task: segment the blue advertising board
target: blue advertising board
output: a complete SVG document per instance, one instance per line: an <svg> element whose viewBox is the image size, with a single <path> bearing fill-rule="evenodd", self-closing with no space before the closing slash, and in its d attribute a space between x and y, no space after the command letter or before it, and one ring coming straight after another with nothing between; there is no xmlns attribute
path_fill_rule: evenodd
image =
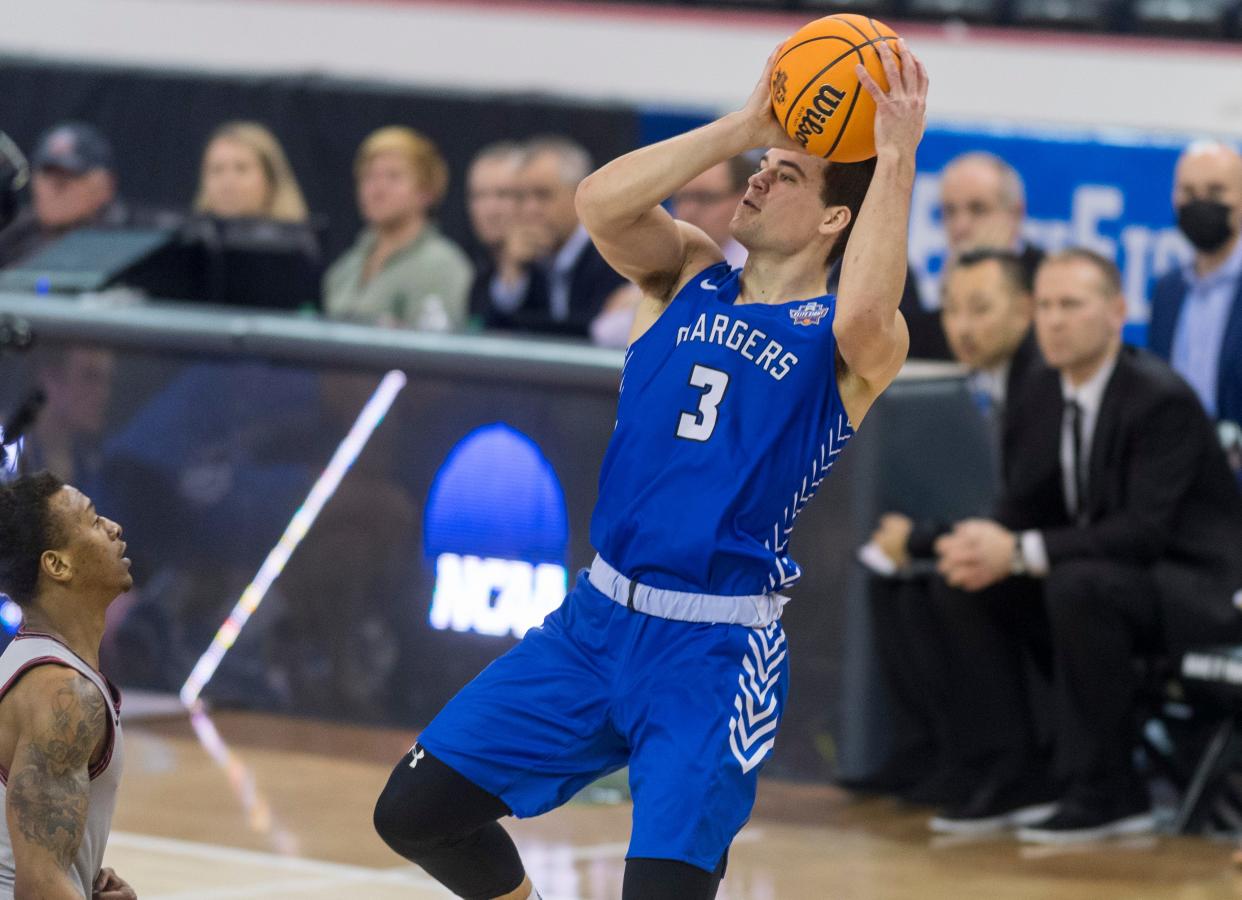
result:
<svg viewBox="0 0 1242 900"><path fill-rule="evenodd" d="M1153 281L1189 255L1189 245L1176 229L1171 201L1174 165L1189 138L1156 136L1117 130L1093 132L979 127L929 128L920 149L911 216L910 255L925 305L937 307L937 283L945 253L945 239L939 213L939 177L944 165L958 155L972 151L990 152L1012 164L1025 181L1027 198L1026 238L1049 252L1073 245L1094 250L1118 263L1128 303L1131 339L1137 339L1149 317L1148 298Z"/></svg>

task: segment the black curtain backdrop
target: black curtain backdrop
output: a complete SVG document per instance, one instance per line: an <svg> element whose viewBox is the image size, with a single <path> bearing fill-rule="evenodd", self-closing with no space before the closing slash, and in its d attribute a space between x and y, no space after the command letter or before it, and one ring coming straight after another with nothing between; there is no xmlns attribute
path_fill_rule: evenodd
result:
<svg viewBox="0 0 1242 900"><path fill-rule="evenodd" d="M551 133L568 135L583 144L600 163L638 146L640 125L637 110L621 106L589 106L536 96L489 96L404 85L397 86L308 75L225 75L61 63L0 57L0 126L28 153L43 130L68 119L87 121L99 128L114 144L122 196L137 204L188 210L196 190L202 150L211 132L223 122L236 119L257 120L271 129L282 143L313 213L326 219L326 258L332 260L351 243L360 225L354 199L352 160L359 143L374 129L395 123L414 127L435 142L449 161L452 184L438 217L447 233L470 249L469 232L464 206L464 174L473 153L490 142Z"/></svg>

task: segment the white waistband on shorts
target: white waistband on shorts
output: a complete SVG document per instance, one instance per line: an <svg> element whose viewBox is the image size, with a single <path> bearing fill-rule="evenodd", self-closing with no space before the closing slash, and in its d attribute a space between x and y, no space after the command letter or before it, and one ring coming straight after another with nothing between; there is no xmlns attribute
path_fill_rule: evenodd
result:
<svg viewBox="0 0 1242 900"><path fill-rule="evenodd" d="M591 584L604 595L633 610L661 618L692 622L737 624L749 627L766 627L779 619L784 605L790 598L775 593L752 595L714 595L655 588L628 579L597 555L592 562L588 575Z"/></svg>

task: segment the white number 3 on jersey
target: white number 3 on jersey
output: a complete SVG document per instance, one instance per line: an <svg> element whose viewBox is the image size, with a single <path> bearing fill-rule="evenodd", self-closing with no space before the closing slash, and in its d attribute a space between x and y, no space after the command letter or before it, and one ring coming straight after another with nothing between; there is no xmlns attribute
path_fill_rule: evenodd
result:
<svg viewBox="0 0 1242 900"><path fill-rule="evenodd" d="M729 375L722 371L696 364L692 370L689 380L689 385L705 390L700 399L697 412L681 412L676 434L680 438L703 442L710 438L717 424L718 409L729 383Z"/></svg>

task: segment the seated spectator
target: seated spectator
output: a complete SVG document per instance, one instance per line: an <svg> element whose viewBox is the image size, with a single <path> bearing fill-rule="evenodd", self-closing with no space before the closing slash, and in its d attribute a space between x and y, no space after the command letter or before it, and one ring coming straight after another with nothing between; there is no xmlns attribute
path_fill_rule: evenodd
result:
<svg viewBox="0 0 1242 900"><path fill-rule="evenodd" d="M1192 144L1177 162L1173 199L1179 227L1195 249L1191 261L1163 275L1152 294L1149 346L1158 355L1169 362L1190 384L1210 416L1226 423L1242 424L1242 239L1242 156L1235 148L1217 143ZM1225 423L1224 434L1233 432Z"/></svg>
<svg viewBox="0 0 1242 900"><path fill-rule="evenodd" d="M498 142L484 148L476 154L467 171L466 187L468 216L474 239L477 245L476 270L481 271L494 266L509 230L515 220L518 206L518 173L524 156L521 146L514 142ZM488 286L477 279L471 293L480 288L485 293Z"/></svg>
<svg viewBox="0 0 1242 900"><path fill-rule="evenodd" d="M972 785L956 756L957 738L947 731L942 709L948 676L943 648L928 636L934 632L927 610L935 538L951 529L949 523L933 520L916 522L902 512L885 513L861 558L881 577L870 582L871 612L877 652L883 673L895 699L916 726L908 736L923 743L907 760L903 756L895 782L917 780L903 795L911 802L938 805L961 800ZM1031 329L1031 300L1020 258L1005 250L980 250L965 254L952 263L941 280L942 298L940 317L954 357L969 370L968 385L979 409L999 472L1006 458L1021 452L1013 437L1022 418L1010 400L1021 396L1024 384L1043 368Z"/></svg>
<svg viewBox="0 0 1242 900"><path fill-rule="evenodd" d="M544 137L529 142L518 178L520 196L517 218L503 246L496 271L491 274L486 306L476 312L488 328L542 332L587 337L595 318L635 302L633 288L603 260L578 220L574 199L577 186L593 167L587 151L564 137Z"/></svg>
<svg viewBox="0 0 1242 900"><path fill-rule="evenodd" d="M1163 360L1120 342L1126 311L1120 275L1114 263L1086 250L1068 250L1046 259L1036 274L1034 322L1040 350L1054 371L1027 383L1015 457L1007 463L997 519L964 521L935 544L943 580L933 592L934 610L941 621L954 682L944 711L976 771L976 789L970 799L932 820L934 830L975 834L1021 825L1019 839L1062 844L1151 830L1153 823L1146 785L1135 765L1137 655L1178 653L1197 644L1242 640L1242 619L1230 601L1242 579L1242 499L1210 422L1191 389ZM1052 674L1046 704L1023 661L1028 653ZM1052 758L1047 757L1039 735L1050 730Z"/></svg>
<svg viewBox="0 0 1242 900"><path fill-rule="evenodd" d="M174 296L222 304L292 309L314 307L323 273L321 247L298 182L278 140L264 125L251 122L229 122L216 129L205 147L194 205L195 216L185 225L184 240L201 252L183 270L199 274L199 280L181 288L171 287Z"/></svg>
<svg viewBox="0 0 1242 900"><path fill-rule="evenodd" d="M0 233L0 268L24 260L70 231L83 227L120 227L143 224L161 224L161 217L136 214L119 198L112 147L98 130L86 123L70 122L54 127L40 138L31 160L32 205L18 213L13 222Z"/></svg>
<svg viewBox="0 0 1242 900"><path fill-rule="evenodd" d="M354 245L331 266L324 279L325 312L332 317L376 324L440 331L463 328L473 267L462 250L442 234L430 217L448 190L448 166L436 147L424 136L409 128L391 125L372 133L360 147L354 164L359 206L367 227Z"/></svg>
<svg viewBox="0 0 1242 900"><path fill-rule="evenodd" d="M1041 251L1023 242L1021 235L1025 211L1025 193L1021 176L1007 163L990 153L972 152L956 157L945 166L941 178L941 209L947 244L946 270L957 257L972 250L989 248L1014 252L1021 258L1029 289L1035 268L1042 256ZM924 306L912 274L908 279L900 307L909 327L911 343L910 358L945 359L952 358L935 313Z"/></svg>
<svg viewBox="0 0 1242 900"><path fill-rule="evenodd" d="M278 140L265 126L252 122L230 122L218 127L209 140L202 158L199 187L194 204L195 213L225 219L244 218L267 219L283 222L304 223L308 220L307 205L292 169Z"/></svg>
<svg viewBox="0 0 1242 900"><path fill-rule="evenodd" d="M1022 231L1026 213L1024 184L1018 172L1001 158L987 152L971 152L956 157L945 165L941 177L941 212L950 260L974 249L991 248L1010 250L1021 257L1029 287L1036 271L1044 252L1023 240Z"/></svg>
<svg viewBox="0 0 1242 900"><path fill-rule="evenodd" d="M491 282L499 263L500 254L517 214L519 192L517 178L524 156L524 151L519 143L505 141L489 145L477 153L467 171L467 212L475 244L475 274L470 291L469 306L472 325L483 328L483 318L490 301Z"/></svg>
<svg viewBox="0 0 1242 900"><path fill-rule="evenodd" d="M731 268L739 268L744 264L748 251L731 235L730 224L738 206L747 189L750 177L757 169L756 163L745 156L739 156L714 166L690 181L671 198L673 216L703 230L720 248Z"/></svg>

